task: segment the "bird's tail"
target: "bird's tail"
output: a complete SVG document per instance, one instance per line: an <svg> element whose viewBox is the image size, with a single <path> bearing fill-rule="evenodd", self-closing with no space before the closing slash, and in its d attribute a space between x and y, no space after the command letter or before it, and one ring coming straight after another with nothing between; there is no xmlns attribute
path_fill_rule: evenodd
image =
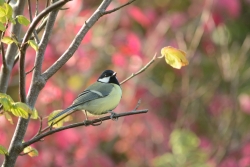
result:
<svg viewBox="0 0 250 167"><path fill-rule="evenodd" d="M48 122L50 122L54 120L62 115L66 113L69 113L75 109L75 105L74 107L70 107L62 111L49 120Z"/></svg>

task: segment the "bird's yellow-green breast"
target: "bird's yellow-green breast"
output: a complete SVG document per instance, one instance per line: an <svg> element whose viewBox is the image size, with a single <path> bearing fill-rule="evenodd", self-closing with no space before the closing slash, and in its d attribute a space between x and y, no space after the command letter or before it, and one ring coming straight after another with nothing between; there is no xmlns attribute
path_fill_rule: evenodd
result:
<svg viewBox="0 0 250 167"><path fill-rule="evenodd" d="M97 82L89 87L88 90L103 97L98 98L85 103L78 108L80 110L85 110L89 113L93 115L99 115L107 113L109 111L113 110L119 103L121 99L122 95L122 91L120 86L116 84L109 83L99 83ZM91 89L94 85L95 89Z"/></svg>

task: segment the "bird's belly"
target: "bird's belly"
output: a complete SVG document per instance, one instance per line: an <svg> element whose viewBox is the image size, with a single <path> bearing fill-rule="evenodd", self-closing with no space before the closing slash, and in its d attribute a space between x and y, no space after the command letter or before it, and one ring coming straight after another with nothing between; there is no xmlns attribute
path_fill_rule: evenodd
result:
<svg viewBox="0 0 250 167"><path fill-rule="evenodd" d="M115 86L113 90L112 91L108 96L101 98L85 103L83 108L91 114L95 115L99 115L107 113L109 111L114 109L119 103L121 99L122 93L121 88L119 86Z"/></svg>

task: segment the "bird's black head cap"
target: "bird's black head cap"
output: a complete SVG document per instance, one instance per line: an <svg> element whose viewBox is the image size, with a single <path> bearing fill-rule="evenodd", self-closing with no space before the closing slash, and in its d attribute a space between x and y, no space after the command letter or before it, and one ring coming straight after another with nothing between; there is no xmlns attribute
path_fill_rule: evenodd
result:
<svg viewBox="0 0 250 167"><path fill-rule="evenodd" d="M105 70L100 76L97 81L100 82L107 83L111 83L115 84L120 85L116 77L116 72L115 72L111 70Z"/></svg>

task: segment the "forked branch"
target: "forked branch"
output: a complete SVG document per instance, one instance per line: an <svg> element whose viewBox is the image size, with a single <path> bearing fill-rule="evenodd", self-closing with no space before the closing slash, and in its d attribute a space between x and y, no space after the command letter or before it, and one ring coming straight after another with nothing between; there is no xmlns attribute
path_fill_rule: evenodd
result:
<svg viewBox="0 0 250 167"><path fill-rule="evenodd" d="M137 0L132 0L118 7L111 10L106 11L102 13L104 15L112 13L130 4L134 2L135 1Z"/></svg>

